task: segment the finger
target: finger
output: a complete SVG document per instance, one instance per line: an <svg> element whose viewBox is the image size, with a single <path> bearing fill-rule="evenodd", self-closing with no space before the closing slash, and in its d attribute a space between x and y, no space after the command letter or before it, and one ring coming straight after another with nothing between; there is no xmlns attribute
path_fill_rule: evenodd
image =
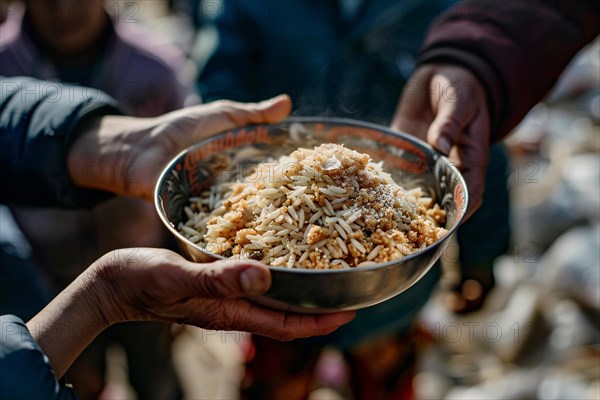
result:
<svg viewBox="0 0 600 400"><path fill-rule="evenodd" d="M246 300L237 299L221 301L199 307L190 307L197 313L201 313L196 320L183 321L210 329L223 330L234 330L245 331L280 340L288 340L326 334L330 333L344 324L349 322L356 316L354 311L317 315L294 314L271 309L254 304Z"/></svg>
<svg viewBox="0 0 600 400"><path fill-rule="evenodd" d="M204 106L199 106L201 113L197 115L197 120L193 135L187 135L188 140L193 141L235 128L251 124L265 124L278 122L286 118L291 111L292 104L288 95L281 95L271 99L256 103L241 103L225 100L214 102Z"/></svg>
<svg viewBox="0 0 600 400"><path fill-rule="evenodd" d="M474 119L467 129L463 142L458 150L460 154L460 167L466 182L469 195L469 206L467 211L466 220L481 206L485 184L485 175L489 160L489 119L484 107Z"/></svg>
<svg viewBox="0 0 600 400"><path fill-rule="evenodd" d="M210 264L202 264L188 263L186 271L189 276L188 296L207 299L215 299L236 298L264 293L271 286L271 274L266 266L258 263L245 262L241 263L228 260L226 261L217 261Z"/></svg>
<svg viewBox="0 0 600 400"><path fill-rule="evenodd" d="M344 312L318 315L306 315L298 314L278 313L284 316L277 316L277 321L273 321L274 325L265 325L255 327L259 330L255 333L279 340L289 340L329 334L337 329L341 326L353 320L355 316L355 311Z"/></svg>
<svg viewBox="0 0 600 400"><path fill-rule="evenodd" d="M427 132L431 122L431 119L421 118L415 119L411 118L404 114L403 110L400 110L398 114L395 115L391 128L408 134L418 138L424 141L426 141Z"/></svg>
<svg viewBox="0 0 600 400"><path fill-rule="evenodd" d="M283 330L273 337L279 340L289 340L300 337L308 337L328 334L354 319L356 314L353 310L347 312L343 312L331 314L313 315L291 314L286 314L283 323Z"/></svg>
<svg viewBox="0 0 600 400"><path fill-rule="evenodd" d="M439 151L447 155L450 151L452 147L459 139L463 132L463 130L474 116L475 110L468 95L462 93L450 82L445 81L444 88L438 99L432 99L435 103L434 109L435 117L427 132L427 142ZM440 82L434 79L431 85L438 85Z"/></svg>
<svg viewBox="0 0 600 400"><path fill-rule="evenodd" d="M426 141L427 130L433 119L429 97L429 91L425 90L431 77L432 69L429 67L423 67L416 71L404 88L398 102L397 108L391 124L391 128L410 134Z"/></svg>
<svg viewBox="0 0 600 400"><path fill-rule="evenodd" d="M251 123L252 124L273 123L281 121L289 115L292 107L291 98L287 95L283 94L276 97L254 104L255 103L246 104L233 102L229 102L229 107L225 107L225 113L228 117L234 126L224 129L229 129L235 126L240 126Z"/></svg>

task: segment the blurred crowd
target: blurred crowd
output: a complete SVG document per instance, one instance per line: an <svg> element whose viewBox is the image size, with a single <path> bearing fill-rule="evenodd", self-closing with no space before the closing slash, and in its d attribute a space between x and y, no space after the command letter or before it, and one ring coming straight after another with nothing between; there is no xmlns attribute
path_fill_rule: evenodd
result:
<svg viewBox="0 0 600 400"><path fill-rule="evenodd" d="M418 290L427 295L410 297L411 304L390 304L404 309L405 320L386 325L389 311L384 308L328 341L313 340L284 343L236 332L217 332L158 323L137 323L109 328L80 356L66 376L82 399L222 399L226 398L277 399L407 398L424 399L600 399L600 90L600 42L597 38L572 61L548 97L533 109L503 144L493 147L483 209L456 241L461 255L447 253ZM335 17L326 5L281 2L190 0L103 1L28 0L23 2L1 0L0 13L0 76L30 76L100 89L118 100L128 114L141 117L157 116L182 107L223 98L252 102L288 91L296 105L294 114L340 115L390 125L399 94L415 68L418 49L429 25L455 1L397 2L340 0ZM20 269L21 275L1 277L0 309L28 320L98 257L115 248L143 246L177 248L162 227L151 204L138 199L118 197L87 211L18 207L0 208L0 241L5 251L2 262ZM24 275L32 282L31 291L13 294ZM350 39L340 45L337 33L345 31Z"/></svg>

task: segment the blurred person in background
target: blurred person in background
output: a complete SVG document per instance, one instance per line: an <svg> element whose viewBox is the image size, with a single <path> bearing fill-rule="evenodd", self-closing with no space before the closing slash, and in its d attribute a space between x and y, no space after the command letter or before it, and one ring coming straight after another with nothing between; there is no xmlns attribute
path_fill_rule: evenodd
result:
<svg viewBox="0 0 600 400"><path fill-rule="evenodd" d="M1 24L6 20L7 16L7 12L6 8L8 8L3 4L5 3L0 3L0 24Z"/></svg>
<svg viewBox="0 0 600 400"><path fill-rule="evenodd" d="M28 76L99 89L114 97L129 114L142 117L156 116L182 107L186 93L176 77L183 56L164 39L134 26L140 16L126 12L117 13L118 20L113 20L106 10L104 0L87 0L79 1L51 0L45 1L29 0L22 3L13 2L6 8L7 19L0 27L0 76ZM35 207L13 207L15 219L31 245L36 262L50 279L56 291L64 288L88 265L103 254L115 248L146 246L171 246L152 205L138 199L118 197L88 211L76 211ZM83 355L70 372L72 380L79 387L82 398L95 398L104 387L105 349L112 343L122 343L130 368L130 381L140 397L146 399L161 399L178 398L181 394L171 361L171 333L167 324L131 324L108 329ZM42 295L28 295L29 302L19 302L28 309L11 311L26 320L44 305ZM89 164L87 173L100 179L98 166ZM20 264L18 257L12 257L12 262Z"/></svg>
<svg viewBox="0 0 600 400"><path fill-rule="evenodd" d="M268 268L257 263L228 261L203 264L193 263L166 249L130 248L110 252L96 261L26 324L17 316L0 314L0 399L56 399L77 398L71 386L65 383L63 376L76 357L96 335L113 324L131 321L155 321L184 323L209 329L247 330L282 340L328 333L352 318L353 312L324 315L301 315L267 309L241 297L262 294L272 284ZM92 207L118 194L152 200L155 183L166 163L183 149L211 135L251 123L275 123L286 117L291 107L289 99L285 96L254 104L242 104L224 101L180 110L153 118L138 118L121 115L119 104L104 93L86 88L69 88L63 85L22 77L0 78L0 166L2 170L0 202L4 204L54 205L66 207ZM81 164L92 160L106 174L99 179L92 179L82 171ZM145 172L135 181L125 172L133 165ZM22 279L11 283L19 289L26 289L32 282ZM0 262L0 277L14 266ZM60 96L69 89L72 97ZM7 289L2 278L0 288Z"/></svg>
<svg viewBox="0 0 600 400"><path fill-rule="evenodd" d="M477 310L494 284L492 266L495 258L507 251L509 231L508 223L507 160L503 147L495 144L514 127L530 108L545 95L573 54L598 33L598 10L589 2L573 4L565 2L467 2L440 15L452 2L364 1L265 3L238 0L225 2L215 22L220 42L199 78L199 89L206 100L223 97L248 101L283 91L295 98L296 114L352 117L389 125L420 137L459 165L467 179L472 211L483 205L458 231L460 278L446 285L449 308L457 313ZM355 320L324 340L301 340L283 344L258 337L254 338L255 353L248 359L242 393L251 399L307 398L314 368L322 346L333 345L341 348L350 367L353 398L410 398L412 350L407 329L421 307L427 300L437 281L438 270L434 269L409 291L380 305L359 312ZM427 27L435 18L435 24L427 34Z"/></svg>
<svg viewBox="0 0 600 400"><path fill-rule="evenodd" d="M202 4L203 0L168 0L167 3L169 9L171 13L181 13L187 15L192 25L196 29L200 29L204 24L204 16L202 12ZM207 7L217 7L217 2L212 1Z"/></svg>

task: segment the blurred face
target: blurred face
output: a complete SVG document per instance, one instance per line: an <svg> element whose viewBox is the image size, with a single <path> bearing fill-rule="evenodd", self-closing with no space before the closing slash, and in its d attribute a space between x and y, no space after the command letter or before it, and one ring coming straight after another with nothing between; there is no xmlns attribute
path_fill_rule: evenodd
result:
<svg viewBox="0 0 600 400"><path fill-rule="evenodd" d="M89 47L100 36L108 17L104 9L104 0L26 0L27 11L34 28L45 42L49 44L55 52L67 54L79 53Z"/></svg>

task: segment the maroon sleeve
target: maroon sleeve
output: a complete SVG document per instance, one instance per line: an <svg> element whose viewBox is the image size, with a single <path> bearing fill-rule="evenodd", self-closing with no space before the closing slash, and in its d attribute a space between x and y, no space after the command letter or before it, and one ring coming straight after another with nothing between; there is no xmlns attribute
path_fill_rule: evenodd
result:
<svg viewBox="0 0 600 400"><path fill-rule="evenodd" d="M419 57L419 64L440 62L461 65L471 70L487 89L490 109L492 138L497 141L504 136L522 119L532 106L546 95L570 60L578 50L595 38L600 32L600 1L566 0L492 0L488 1L463 1L443 15L432 26L426 38Z"/></svg>

